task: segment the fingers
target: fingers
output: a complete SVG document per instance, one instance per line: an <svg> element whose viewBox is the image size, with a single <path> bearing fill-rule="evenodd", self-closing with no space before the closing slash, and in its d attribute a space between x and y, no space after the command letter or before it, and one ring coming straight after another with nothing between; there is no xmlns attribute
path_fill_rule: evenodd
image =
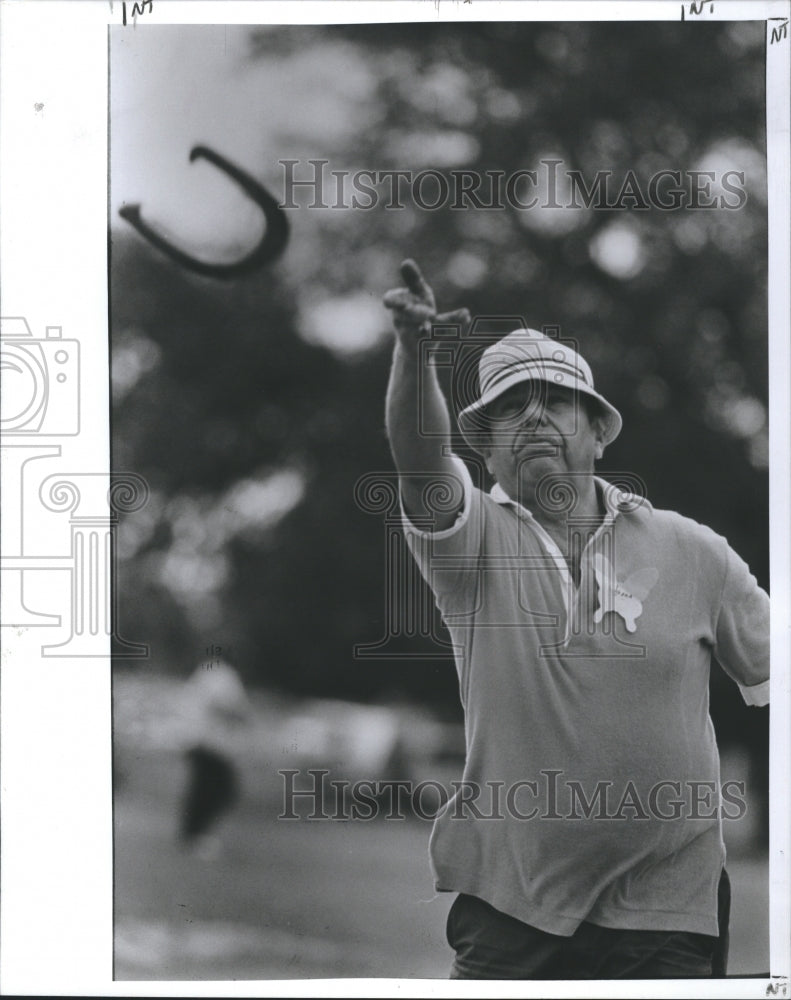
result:
<svg viewBox="0 0 791 1000"><path fill-rule="evenodd" d="M408 259L402 262L400 269L401 276L407 286L386 292L383 301L386 308L395 309L407 306L416 301L429 306L433 310L435 306L433 293L423 277L415 261Z"/></svg>
<svg viewBox="0 0 791 1000"><path fill-rule="evenodd" d="M400 266L400 274L410 292L419 298L429 301L433 301L433 295L431 289L425 280L417 264L411 259L405 259Z"/></svg>
<svg viewBox="0 0 791 1000"><path fill-rule="evenodd" d="M469 311L465 308L455 310L437 316L433 292L423 277L416 263L409 258L401 263L400 274L407 286L387 291L383 297L383 305L393 312L393 323L400 335L409 331L414 334L428 330L433 323L467 326L471 319Z"/></svg>
<svg viewBox="0 0 791 1000"><path fill-rule="evenodd" d="M422 328L425 324L429 324L434 321L435 317L434 311L428 305L415 304L400 308L393 309L393 321L396 327L403 329L410 328Z"/></svg>
<svg viewBox="0 0 791 1000"><path fill-rule="evenodd" d="M383 297L383 303L386 308L391 309L401 308L406 306L414 300L414 296L405 288L400 288L387 291Z"/></svg>
<svg viewBox="0 0 791 1000"><path fill-rule="evenodd" d="M438 324L468 326L471 321L471 316L470 311L466 308L461 308L453 311L437 315L433 321Z"/></svg>
<svg viewBox="0 0 791 1000"><path fill-rule="evenodd" d="M427 321L433 320L435 316L434 305L416 300L413 294L406 289L396 289L386 293L383 299L383 304L393 312L393 322L400 327L412 326L420 327Z"/></svg>

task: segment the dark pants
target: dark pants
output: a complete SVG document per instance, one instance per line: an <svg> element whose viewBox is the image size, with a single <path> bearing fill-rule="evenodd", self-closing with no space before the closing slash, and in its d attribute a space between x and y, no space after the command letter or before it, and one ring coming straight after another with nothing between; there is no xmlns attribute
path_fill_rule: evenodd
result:
<svg viewBox="0 0 791 1000"><path fill-rule="evenodd" d="M718 893L719 937L679 931L614 930L583 921L570 938L549 934L505 914L476 897L460 894L454 902L448 915L447 930L448 943L457 951L450 978L506 980L709 978L726 976L730 906L730 886L727 874L723 870Z"/></svg>
<svg viewBox="0 0 791 1000"><path fill-rule="evenodd" d="M186 841L207 832L216 821L233 806L238 796L236 777L233 765L224 757L208 747L198 745L190 748L186 754L189 765L189 774L187 787L182 805L180 821L180 836Z"/></svg>

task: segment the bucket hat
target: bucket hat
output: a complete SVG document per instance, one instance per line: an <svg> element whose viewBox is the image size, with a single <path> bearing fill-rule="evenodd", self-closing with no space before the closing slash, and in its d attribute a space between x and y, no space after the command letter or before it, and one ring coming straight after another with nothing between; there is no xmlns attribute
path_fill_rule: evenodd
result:
<svg viewBox="0 0 791 1000"><path fill-rule="evenodd" d="M459 414L459 427L467 443L478 452L487 439L489 419L485 408L513 386L524 382L539 381L575 390L595 399L600 404L605 425L603 442L606 446L617 437L622 427L622 418L617 409L595 390L591 369L581 355L566 344L550 338L535 329L516 329L499 341L489 346L482 354L479 364L480 397Z"/></svg>

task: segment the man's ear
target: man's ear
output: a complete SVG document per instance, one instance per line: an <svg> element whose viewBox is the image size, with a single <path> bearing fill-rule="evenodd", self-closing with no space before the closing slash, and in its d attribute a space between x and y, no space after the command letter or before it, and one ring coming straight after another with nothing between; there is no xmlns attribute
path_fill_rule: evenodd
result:
<svg viewBox="0 0 791 1000"><path fill-rule="evenodd" d="M596 414L591 421L591 426L594 432L595 445L594 454L595 459L598 460L602 458L604 453L607 427L606 419L601 414Z"/></svg>
<svg viewBox="0 0 791 1000"><path fill-rule="evenodd" d="M487 470L491 476L495 477L495 473L492 464L492 460L493 450L490 439L487 435L487 441L481 445L481 453L485 462Z"/></svg>

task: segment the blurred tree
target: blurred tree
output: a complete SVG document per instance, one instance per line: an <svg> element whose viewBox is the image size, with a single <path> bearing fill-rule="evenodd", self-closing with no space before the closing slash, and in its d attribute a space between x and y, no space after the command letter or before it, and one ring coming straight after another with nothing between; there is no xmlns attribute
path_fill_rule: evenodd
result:
<svg viewBox="0 0 791 1000"><path fill-rule="evenodd" d="M303 178L310 158L328 159L330 170L500 170L509 175L553 156L591 182L597 169L611 171L617 187L631 169L643 190L656 170L743 170L747 201L735 212L646 209L420 210L409 198L402 209L309 210L310 191L298 191L289 252L273 269L226 288L180 272L125 230L113 232L112 293L114 467L145 474L153 489L149 513L127 518L121 536L122 632L153 643L154 655L187 672L208 641L233 645L233 659L250 679L300 692L358 697L403 693L454 709L458 698L452 662L421 658L438 647L428 638L403 640L412 660L355 660L353 645L376 642L385 632L385 524L354 505L354 484L367 472L392 469L383 429L383 400L389 362L387 318L376 305L407 254L420 260L443 306L467 305L477 314L523 315L531 325L558 324L591 361L600 389L623 410L624 430L602 467L640 474L655 505L674 508L724 533L766 586L768 579L766 200L764 168L764 28L762 23L413 24L267 28L251 32L250 60L275 67L283 94L296 93L306 67L325 84L314 94L322 110L310 129L299 116L283 125L277 156L296 158ZM734 686L718 672L711 683L714 720L757 745L765 731L762 717L743 708Z"/></svg>

